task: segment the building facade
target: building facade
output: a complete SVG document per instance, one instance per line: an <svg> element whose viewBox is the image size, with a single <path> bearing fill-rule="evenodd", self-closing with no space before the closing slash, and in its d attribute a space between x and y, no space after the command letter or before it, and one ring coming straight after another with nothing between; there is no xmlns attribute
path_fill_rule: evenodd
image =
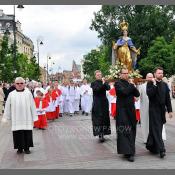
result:
<svg viewBox="0 0 175 175"><path fill-rule="evenodd" d="M76 64L76 63L73 59L72 67L73 81L81 81L81 65Z"/></svg>
<svg viewBox="0 0 175 175"><path fill-rule="evenodd" d="M34 48L34 45L31 39L25 35L23 33L21 27L21 23L18 21L16 21L16 28L15 32L16 36L16 44L18 52L27 55L28 59L31 60L29 59L33 57ZM0 42L2 42L3 36L5 32L7 32L9 37L9 45L10 47L13 43L14 45L14 16L12 15L8 15L3 13L3 10L0 9Z"/></svg>
<svg viewBox="0 0 175 175"><path fill-rule="evenodd" d="M55 74L50 74L49 76L49 80L52 81L56 81L56 80L60 82L61 83L67 81L65 82L75 81L73 82L78 82L82 81L81 76L81 65L76 64L76 63L73 59L72 66L72 70L63 70L63 72L58 72Z"/></svg>

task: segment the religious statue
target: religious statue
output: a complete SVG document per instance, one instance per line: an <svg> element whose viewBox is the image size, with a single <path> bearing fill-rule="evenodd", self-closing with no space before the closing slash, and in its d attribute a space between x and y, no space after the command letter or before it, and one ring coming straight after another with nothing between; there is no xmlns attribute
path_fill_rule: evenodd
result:
<svg viewBox="0 0 175 175"><path fill-rule="evenodd" d="M136 62L137 58L137 55L140 55L140 48L138 49L136 49L130 37L126 36L128 35L128 24L124 19L119 25L121 30L123 34L117 41L118 42L113 43L113 48L115 52L115 59L118 60L126 66L131 73L133 67L134 69L135 67Z"/></svg>

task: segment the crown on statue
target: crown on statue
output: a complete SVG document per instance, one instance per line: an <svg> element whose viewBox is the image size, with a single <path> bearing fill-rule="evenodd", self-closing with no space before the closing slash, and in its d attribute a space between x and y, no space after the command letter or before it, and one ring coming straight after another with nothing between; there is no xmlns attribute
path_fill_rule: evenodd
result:
<svg viewBox="0 0 175 175"><path fill-rule="evenodd" d="M127 30L128 30L128 24L123 18L123 21L119 24L120 28L122 31Z"/></svg>

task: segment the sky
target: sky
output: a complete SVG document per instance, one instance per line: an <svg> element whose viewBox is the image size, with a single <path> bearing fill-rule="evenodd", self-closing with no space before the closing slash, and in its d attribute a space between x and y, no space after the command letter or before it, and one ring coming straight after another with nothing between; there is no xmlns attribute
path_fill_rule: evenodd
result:
<svg viewBox="0 0 175 175"><path fill-rule="evenodd" d="M34 49L37 53L37 39L42 40L44 45L40 45L39 49L40 59L40 66L46 66L47 62L47 56L51 56L51 60L49 60L49 70L52 66L53 69L53 73L64 70L71 70L72 66L72 62L74 59L78 65L85 54L96 48L101 44L100 39L97 38L98 33L95 31L91 31L89 28L91 24L91 21L94 17L94 12L100 11L101 5L25 5L24 9L20 10L16 8L16 20L19 20L21 22L21 26L23 33L27 36L33 41L35 49ZM5 14L13 14L13 5L0 5L0 9L4 9L3 10Z"/></svg>

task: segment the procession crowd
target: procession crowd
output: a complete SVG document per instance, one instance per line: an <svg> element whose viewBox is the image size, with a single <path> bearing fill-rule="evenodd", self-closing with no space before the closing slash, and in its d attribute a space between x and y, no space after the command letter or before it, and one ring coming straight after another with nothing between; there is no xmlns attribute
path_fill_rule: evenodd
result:
<svg viewBox="0 0 175 175"><path fill-rule="evenodd" d="M64 82L60 84L56 81L46 84L34 81L30 81L26 82L22 77L17 77L14 83L10 86L6 83L0 83L0 116L3 113L2 123L6 123L8 120L12 120L12 126L14 149L18 149L17 153L22 153L24 148L25 154L30 154L29 148L33 146L33 136L32 131L34 127L43 130L47 129L50 120L52 121L59 120L60 117L72 117L80 113L83 115L87 116L91 114L92 119L93 133L94 136L99 136L99 142L104 142L105 140L104 136L111 134L110 117L116 120L117 146L118 154L123 154L128 161L134 162L136 133L137 123L141 124L143 139L147 149L154 154L159 154L162 159L165 155L165 149L163 140L166 140L166 133L164 124L166 123L165 112L169 113L170 119L172 116L172 109L170 95L170 90L167 83L163 82L163 68L156 68L153 76L152 72L147 74L145 83L138 85L134 84L133 80L128 78L128 69L121 69L121 74L120 79L113 82L107 82L99 70L95 71L95 76L96 80L90 84L85 79L81 82Z"/></svg>

